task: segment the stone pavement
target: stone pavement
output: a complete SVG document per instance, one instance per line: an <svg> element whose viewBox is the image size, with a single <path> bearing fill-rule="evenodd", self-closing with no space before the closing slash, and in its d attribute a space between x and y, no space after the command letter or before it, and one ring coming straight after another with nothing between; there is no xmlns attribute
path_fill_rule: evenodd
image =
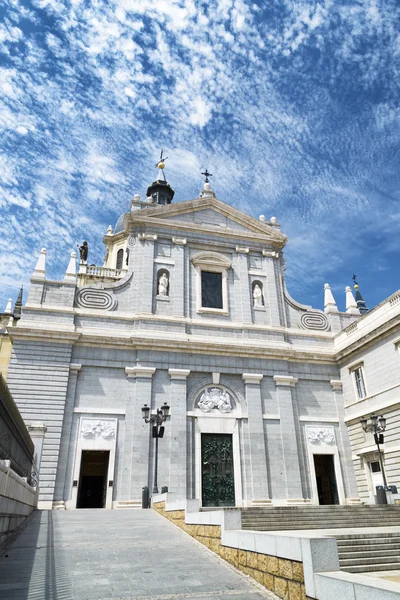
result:
<svg viewBox="0 0 400 600"><path fill-rule="evenodd" d="M226 563L152 510L77 510L73 511L37 511L29 524L8 550L0 558L0 600L215 600L278 600L274 594L266 590Z"/></svg>

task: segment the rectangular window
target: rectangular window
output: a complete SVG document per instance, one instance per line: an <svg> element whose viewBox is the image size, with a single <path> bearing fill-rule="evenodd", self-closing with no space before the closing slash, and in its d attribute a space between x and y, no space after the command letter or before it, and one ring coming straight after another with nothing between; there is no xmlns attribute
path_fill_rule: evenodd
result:
<svg viewBox="0 0 400 600"><path fill-rule="evenodd" d="M355 380L358 397L361 399L366 397L366 390L364 380L362 367L361 366L354 369L353 373Z"/></svg>
<svg viewBox="0 0 400 600"><path fill-rule="evenodd" d="M201 291L202 307L208 308L223 309L222 284L222 273L218 273L205 271L201 270Z"/></svg>

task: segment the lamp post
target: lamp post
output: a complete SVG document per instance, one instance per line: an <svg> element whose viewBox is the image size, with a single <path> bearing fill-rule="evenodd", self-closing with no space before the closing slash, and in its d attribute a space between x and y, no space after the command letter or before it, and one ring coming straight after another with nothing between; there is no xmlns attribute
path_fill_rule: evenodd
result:
<svg viewBox="0 0 400 600"><path fill-rule="evenodd" d="M151 424L152 428L152 437L155 438L155 454L154 477L152 494L158 494L158 485L157 481L158 465L158 439L163 437L164 433L164 426L162 425L166 420L169 414L170 407L165 402L161 408L157 409L155 415L150 415L150 408L146 403L142 408L142 415L145 422Z"/></svg>
<svg viewBox="0 0 400 600"><path fill-rule="evenodd" d="M384 443L384 437L383 433L386 428L386 419L382 415L378 417L374 414L372 414L369 423L367 418L363 417L360 422L365 433L373 433L375 442L377 446L382 475L383 479L384 487L385 492L389 490L387 483L386 475L384 469L383 458L380 446ZM387 502L386 493L385 494L386 504Z"/></svg>

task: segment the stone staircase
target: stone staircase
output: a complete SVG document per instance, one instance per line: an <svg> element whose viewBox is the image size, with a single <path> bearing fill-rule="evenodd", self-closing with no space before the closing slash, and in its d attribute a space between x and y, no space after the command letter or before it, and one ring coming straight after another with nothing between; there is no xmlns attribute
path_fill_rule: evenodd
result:
<svg viewBox="0 0 400 600"><path fill-rule="evenodd" d="M326 529L334 529L364 527L400 526L400 505L356 505L350 506L334 505L314 506L262 507L251 507L242 509L242 529L264 531L297 530Z"/></svg>
<svg viewBox="0 0 400 600"><path fill-rule="evenodd" d="M396 570L400 569L400 532L395 533L374 533L355 535L341 535L335 536L338 546L340 566L341 570L353 573L359 573L369 571L377 571Z"/></svg>

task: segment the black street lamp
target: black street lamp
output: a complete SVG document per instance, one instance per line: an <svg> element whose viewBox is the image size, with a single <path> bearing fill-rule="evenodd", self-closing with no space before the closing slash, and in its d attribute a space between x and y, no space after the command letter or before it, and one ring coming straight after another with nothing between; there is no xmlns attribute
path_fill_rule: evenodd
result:
<svg viewBox="0 0 400 600"><path fill-rule="evenodd" d="M164 433L164 426L162 426L169 414L170 407L165 402L161 408L156 410L156 414L150 416L150 408L146 403L142 408L142 415L146 423L150 423L152 427L152 437L155 438L155 460L154 473L153 494L158 494L157 471L158 473L158 439L163 437Z"/></svg>
<svg viewBox="0 0 400 600"><path fill-rule="evenodd" d="M360 422L365 433L373 433L375 442L377 446L382 475L384 484L384 488L385 492L389 490L387 483L386 475L384 469L383 458L380 446L384 443L384 437L383 433L386 428L386 418L372 414L369 423L367 418L363 417ZM386 499L386 493L385 496Z"/></svg>

